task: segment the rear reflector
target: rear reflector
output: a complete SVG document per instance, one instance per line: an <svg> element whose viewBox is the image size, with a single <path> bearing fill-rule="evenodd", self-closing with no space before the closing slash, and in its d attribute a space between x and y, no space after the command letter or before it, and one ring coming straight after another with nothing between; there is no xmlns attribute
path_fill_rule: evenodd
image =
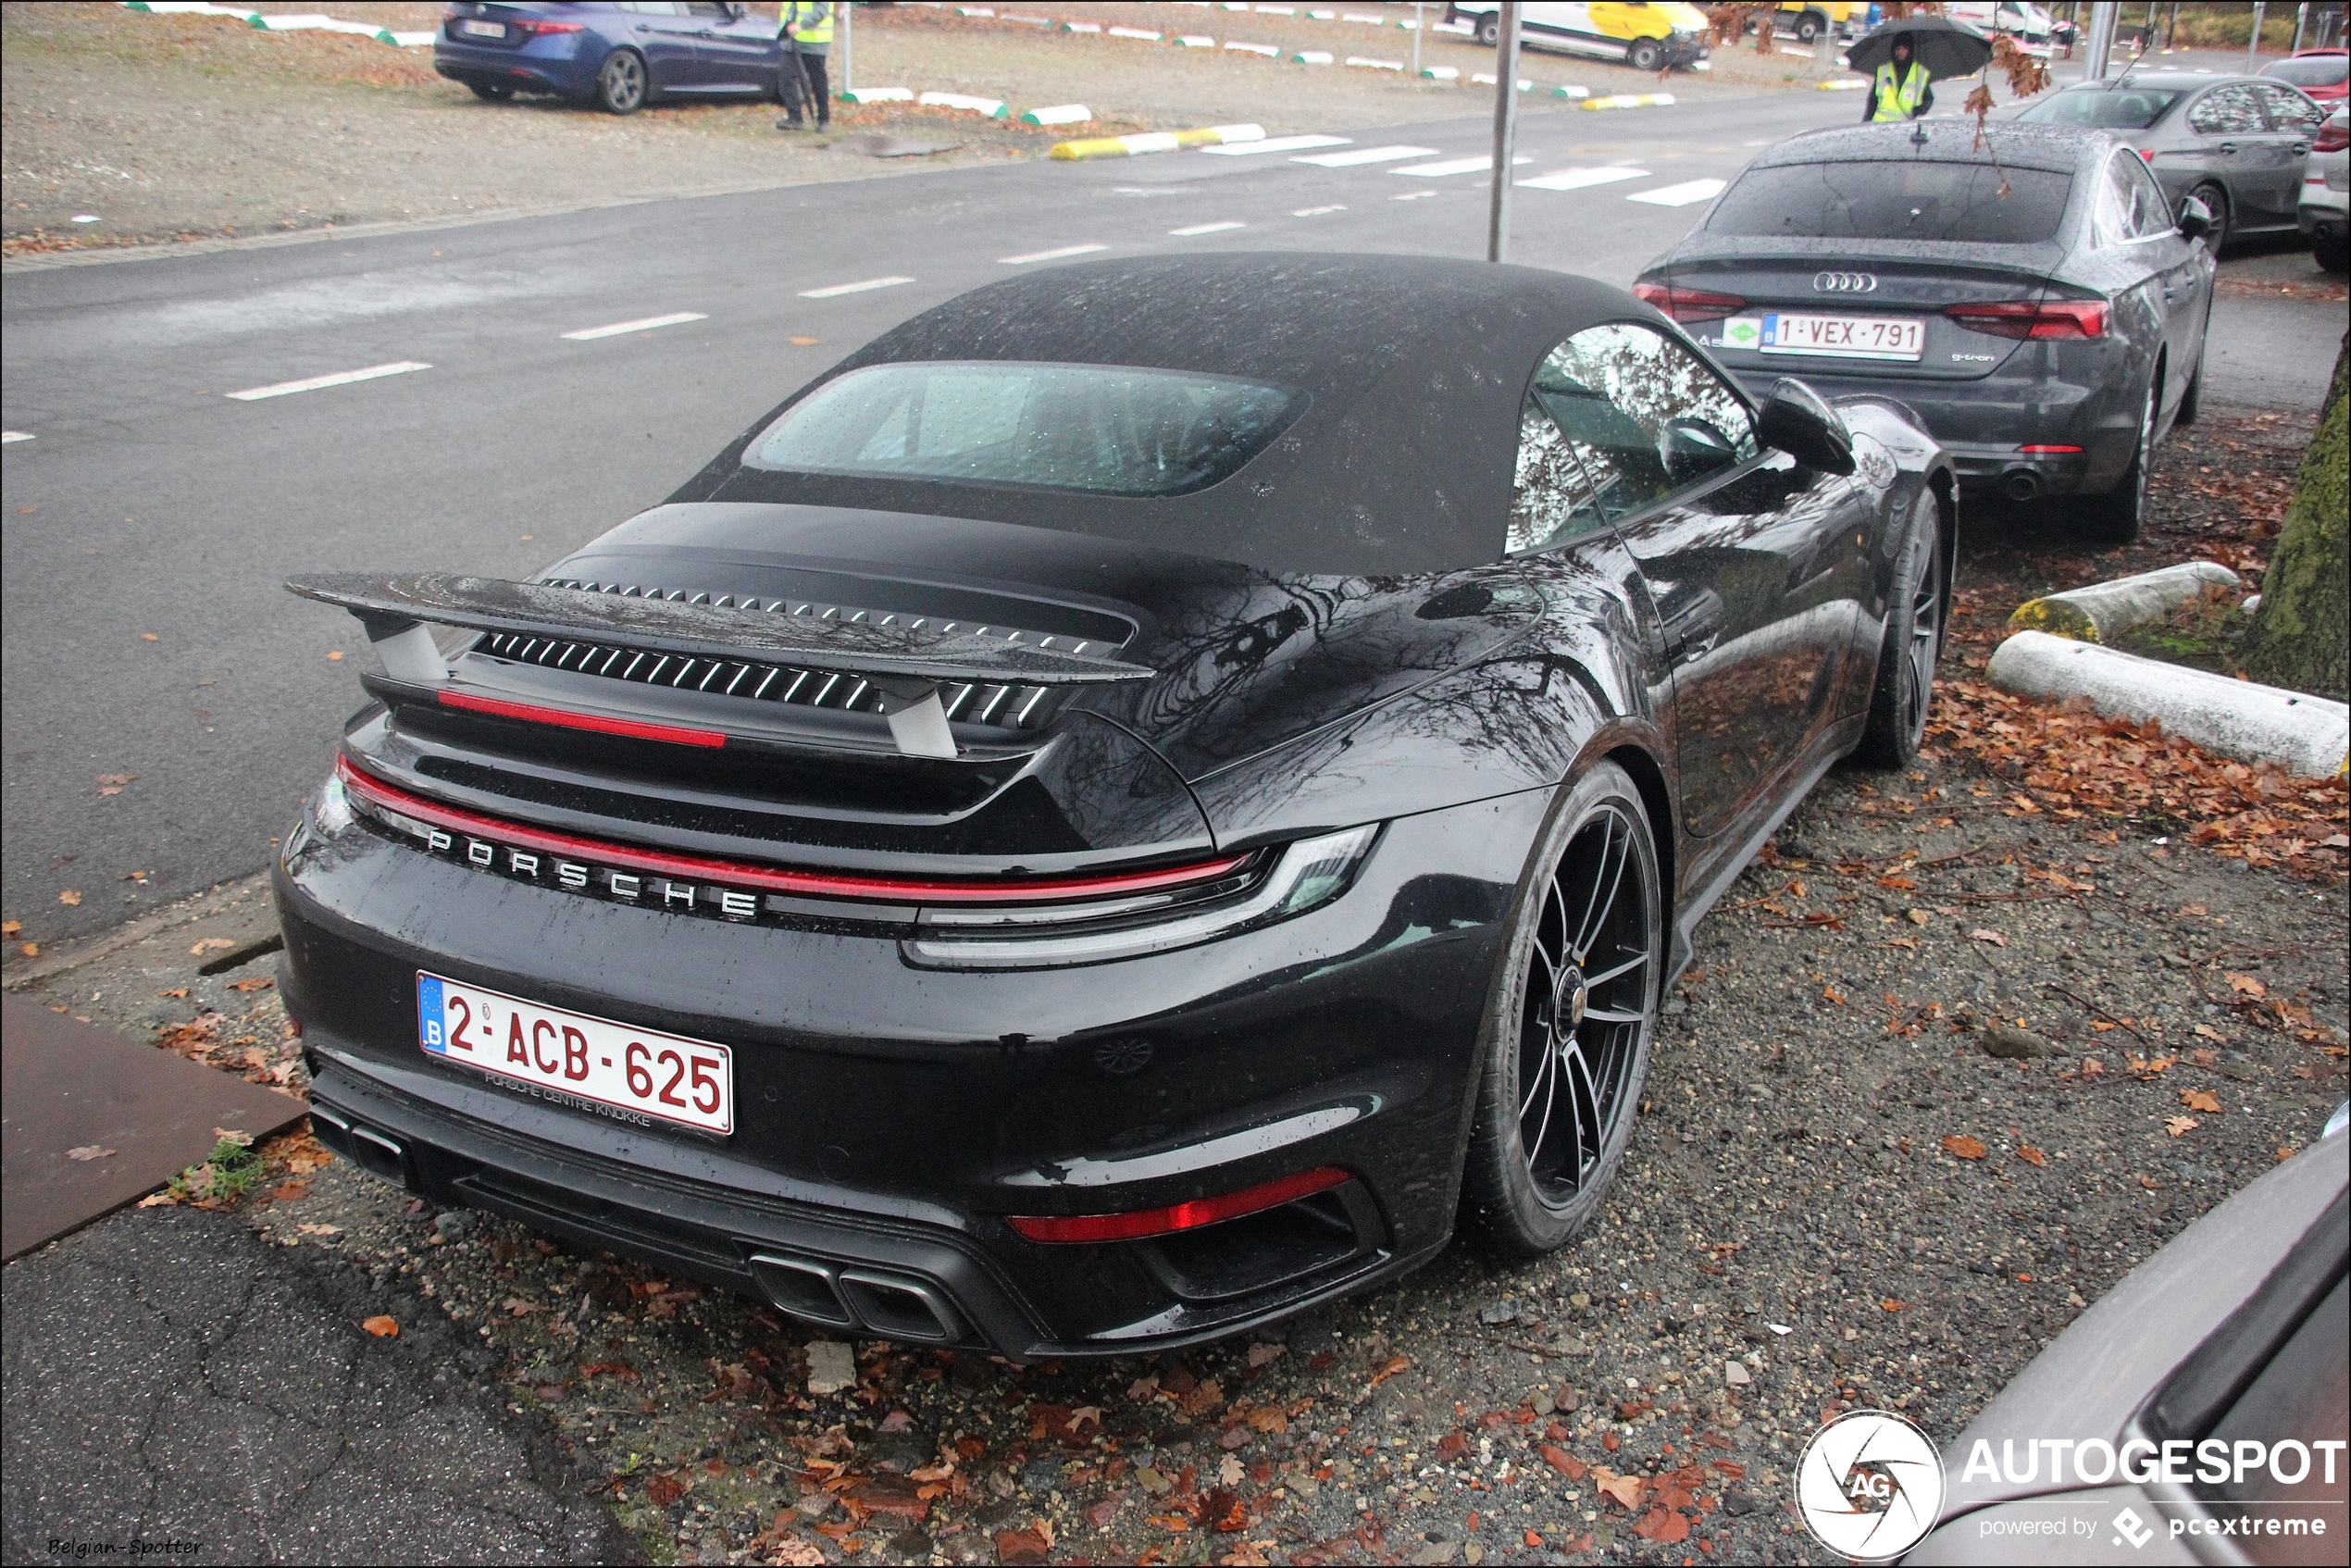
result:
<svg viewBox="0 0 2351 1568"><path fill-rule="evenodd" d="M2046 300L1972 303L1947 306L1944 315L1964 327L1987 334L2022 340L2090 339L2104 335L2108 306L2106 301Z"/></svg>
<svg viewBox="0 0 2351 1568"><path fill-rule="evenodd" d="M482 836L507 844L639 870L804 895L913 903L1018 903L1104 898L1214 881L1247 866L1254 857L1245 853L1191 865L1087 877L959 882L884 878L786 869L645 849L535 828L428 800L366 774L346 756L337 759L337 774L358 802L436 828Z"/></svg>
<svg viewBox="0 0 2351 1568"><path fill-rule="evenodd" d="M1743 297L1654 282L1642 282L1635 284L1634 292L1639 298L1679 322L1701 322L1723 318L1744 308L1748 303Z"/></svg>
<svg viewBox="0 0 2351 1568"><path fill-rule="evenodd" d="M1197 1228L1258 1213L1337 1187L1351 1178L1348 1172L1330 1166L1301 1172L1227 1194L1152 1210L1109 1214L1076 1216L1012 1216L1008 1222L1018 1234L1033 1242L1053 1244L1095 1243L1136 1239Z"/></svg>
<svg viewBox="0 0 2351 1568"><path fill-rule="evenodd" d="M712 748L724 747L727 739L723 732L612 717L488 697L445 688L437 693L440 705L530 722L665 742Z"/></svg>
<svg viewBox="0 0 2351 1568"><path fill-rule="evenodd" d="M2026 444L2018 449L2021 454L2080 454L2084 448L2075 444Z"/></svg>

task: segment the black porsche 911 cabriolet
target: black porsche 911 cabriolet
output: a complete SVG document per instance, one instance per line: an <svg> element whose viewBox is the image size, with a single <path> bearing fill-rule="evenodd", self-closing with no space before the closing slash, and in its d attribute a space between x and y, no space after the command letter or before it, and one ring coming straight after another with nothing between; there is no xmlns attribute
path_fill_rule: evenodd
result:
<svg viewBox="0 0 2351 1568"><path fill-rule="evenodd" d="M1032 1356L1133 1352L1218 1337L1392 1276L1433 1256L1462 1218L1506 1252L1556 1249L1593 1213L1630 1138L1661 992L1703 912L1825 769L1845 755L1897 765L1922 733L1957 539L1952 466L1897 404L1779 385L1757 405L1669 320L1615 288L1536 269L1394 256L1229 255L1090 264L983 287L893 330L784 402L672 496L524 583L447 575L317 575L289 586L362 617L384 666L278 867L289 1008L305 1031L320 1137L369 1170L419 1191L762 1295L794 1318L847 1332Z"/></svg>

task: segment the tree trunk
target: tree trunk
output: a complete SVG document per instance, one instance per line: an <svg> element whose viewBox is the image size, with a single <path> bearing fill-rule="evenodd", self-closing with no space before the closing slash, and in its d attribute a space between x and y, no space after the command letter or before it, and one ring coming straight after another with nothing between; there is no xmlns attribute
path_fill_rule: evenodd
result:
<svg viewBox="0 0 2351 1568"><path fill-rule="evenodd" d="M2351 335L2346 335L2333 371L2321 419L2298 472L2295 492L2265 579L2245 660L2246 673L2266 683L2341 700L2351 691L2351 565L2345 529L2351 529L2351 490L2346 489L2351 431L2347 431L2346 371L2351 366Z"/></svg>

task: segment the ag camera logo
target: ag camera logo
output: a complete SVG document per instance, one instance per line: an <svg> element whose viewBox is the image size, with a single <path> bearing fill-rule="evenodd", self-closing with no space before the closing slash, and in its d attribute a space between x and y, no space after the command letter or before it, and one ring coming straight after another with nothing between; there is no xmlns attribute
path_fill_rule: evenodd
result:
<svg viewBox="0 0 2351 1568"><path fill-rule="evenodd" d="M1797 1467L1796 1500L1809 1528L1822 1544L1840 1555L1862 1561L1888 1561L1909 1550L1932 1529L1945 1500L1946 1478L1939 1452L1922 1432L1907 1419L1885 1411L1860 1410L1845 1413L1818 1430L1808 1444Z"/></svg>

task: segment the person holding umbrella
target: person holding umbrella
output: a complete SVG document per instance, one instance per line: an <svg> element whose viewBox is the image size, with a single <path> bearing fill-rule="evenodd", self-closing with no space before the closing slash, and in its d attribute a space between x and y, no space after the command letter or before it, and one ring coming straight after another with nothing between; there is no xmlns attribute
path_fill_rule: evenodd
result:
<svg viewBox="0 0 2351 1568"><path fill-rule="evenodd" d="M779 15L779 34L784 53L781 84L787 117L776 124L778 130L802 129L802 100L809 101L817 130L828 130L830 95L827 76L827 59L834 31L833 6L828 0L784 0Z"/></svg>
<svg viewBox="0 0 2351 1568"><path fill-rule="evenodd" d="M1892 41L1889 59L1876 68L1863 118L1864 123L1898 122L1922 118L1933 108L1934 95L1927 68L1917 59L1913 41L1906 34L1897 34Z"/></svg>
<svg viewBox="0 0 2351 1568"><path fill-rule="evenodd" d="M1932 81L1974 74L1984 68L1993 54L1991 40L1973 28L1938 16L1906 17L1869 33L1853 45L1847 57L1851 69L1872 75L1871 92L1862 115L1864 122L1897 122L1918 118L1933 108Z"/></svg>

